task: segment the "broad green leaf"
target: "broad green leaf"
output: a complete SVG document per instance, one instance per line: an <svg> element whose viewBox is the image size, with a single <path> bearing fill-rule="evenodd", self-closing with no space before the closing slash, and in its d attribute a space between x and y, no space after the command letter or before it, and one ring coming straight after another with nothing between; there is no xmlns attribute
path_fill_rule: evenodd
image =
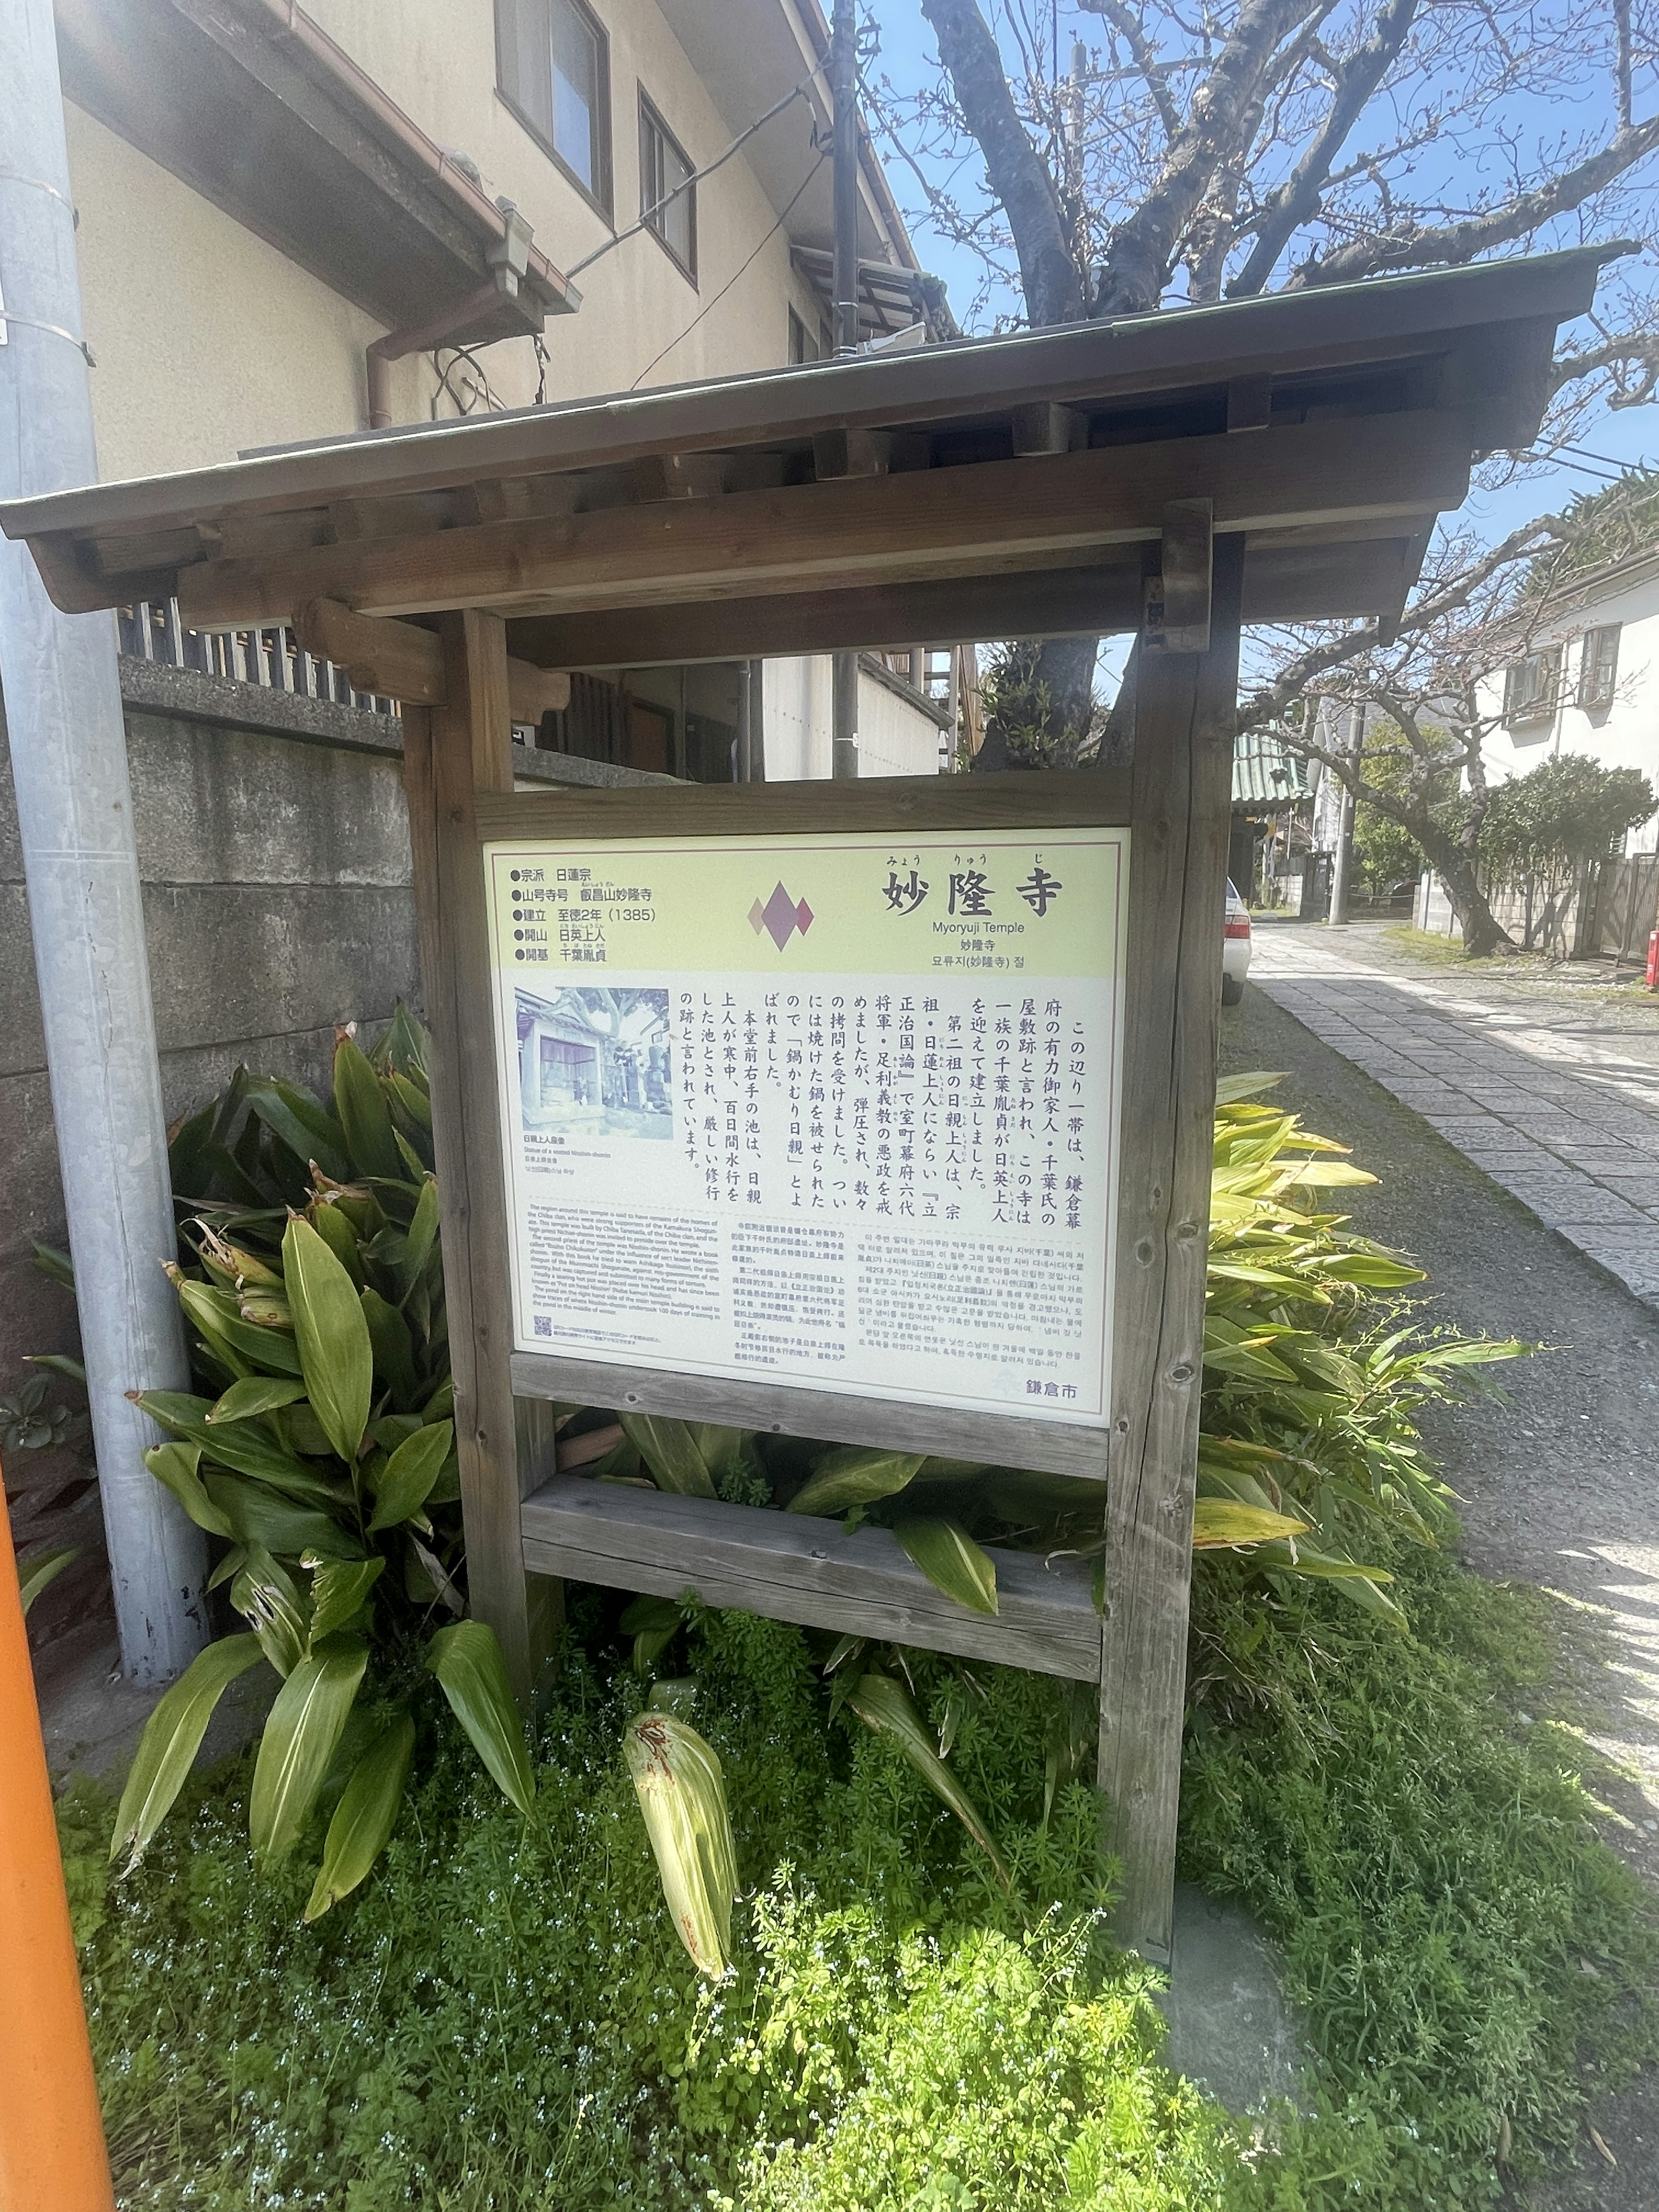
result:
<svg viewBox="0 0 1659 2212"><path fill-rule="evenodd" d="M33 1237L30 1241L34 1264L39 1270L54 1282L73 1292L76 1287L74 1267L70 1254Z"/></svg>
<svg viewBox="0 0 1659 2212"><path fill-rule="evenodd" d="M228 1520L233 1535L245 1546L262 1545L274 1555L296 1558L308 1550L325 1557L355 1559L363 1556L363 1547L353 1533L326 1512L295 1504L255 1483L210 1467L202 1479L210 1499Z"/></svg>
<svg viewBox="0 0 1659 2212"><path fill-rule="evenodd" d="M42 1355L23 1355L25 1364L58 1373L85 1388L87 1378L83 1363L70 1355L59 1353L50 1353Z"/></svg>
<svg viewBox="0 0 1659 2212"><path fill-rule="evenodd" d="M255 1637L239 1633L207 1646L161 1698L143 1729L120 1802L110 1850L112 1862L125 1850L129 1854L124 1873L131 1873L182 1788L218 1701L230 1683L262 1660L261 1650Z"/></svg>
<svg viewBox="0 0 1659 2212"><path fill-rule="evenodd" d="M370 1340L374 1371L391 1389L398 1404L407 1407L416 1394L416 1386L410 1330L404 1314L370 1286L361 1292L361 1307Z"/></svg>
<svg viewBox="0 0 1659 2212"><path fill-rule="evenodd" d="M922 1465L926 1455L851 1447L830 1451L817 1464L801 1490L789 1501L788 1511L832 1517L853 1507L870 1504L905 1489Z"/></svg>
<svg viewBox="0 0 1659 2212"><path fill-rule="evenodd" d="M80 1555L81 1547L76 1546L50 1547L24 1553L16 1562L22 1613L26 1618L33 1604L48 1585Z"/></svg>
<svg viewBox="0 0 1659 2212"><path fill-rule="evenodd" d="M1285 1181L1315 1187L1331 1187L1374 1184L1379 1180L1375 1175L1355 1167L1350 1162L1327 1158L1286 1164L1283 1172Z"/></svg>
<svg viewBox="0 0 1659 2212"><path fill-rule="evenodd" d="M313 1646L347 1626L356 1617L386 1565L382 1556L352 1562L325 1559L313 1564L310 1640Z"/></svg>
<svg viewBox="0 0 1659 2212"><path fill-rule="evenodd" d="M219 1398L205 1418L210 1425L228 1424L255 1418L276 1409L293 1404L306 1395L302 1379L254 1376L239 1380Z"/></svg>
<svg viewBox="0 0 1659 2212"><path fill-rule="evenodd" d="M423 1181L414 1215L408 1230L404 1265L406 1286L411 1288L421 1277L437 1237L439 1225L439 1199L436 1181L429 1176Z"/></svg>
<svg viewBox="0 0 1659 2212"><path fill-rule="evenodd" d="M295 1216L288 1224L283 1247L284 1273L308 1400L335 1451L349 1464L354 1464L368 1420L372 1397L373 1361L369 1333L356 1290L348 1273L310 1223Z"/></svg>
<svg viewBox="0 0 1659 2212"><path fill-rule="evenodd" d="M895 1679L872 1668L847 1687L844 1701L874 1731L890 1737L934 1791L963 1823L974 1840L988 1855L1001 1882L1012 1887L1011 1878L987 1825L957 1778L939 1757L907 1690Z"/></svg>
<svg viewBox="0 0 1659 2212"><path fill-rule="evenodd" d="M632 1668L636 1675L644 1678L684 1623L680 1607L674 1600L646 1595L633 1600L623 1613L618 1625L623 1633L633 1637Z"/></svg>
<svg viewBox="0 0 1659 2212"><path fill-rule="evenodd" d="M301 1371L300 1355L294 1338L281 1328L264 1327L245 1318L236 1295L181 1277L175 1282L181 1306L191 1323L213 1343L226 1342L242 1361L269 1372L293 1376Z"/></svg>
<svg viewBox="0 0 1659 2212"><path fill-rule="evenodd" d="M437 1480L453 1443L453 1425L447 1422L421 1427L396 1448L382 1468L374 1486L374 1508L368 1527L369 1534L404 1522L421 1509Z"/></svg>
<svg viewBox="0 0 1659 2212"><path fill-rule="evenodd" d="M212 1409L210 1401L181 1393L146 1392L135 1395L135 1402L160 1425L185 1443L197 1446L206 1457L292 1498L337 1510L341 1495L318 1474L256 1425L242 1422L210 1425L206 1417Z"/></svg>
<svg viewBox="0 0 1659 2212"><path fill-rule="evenodd" d="M1194 1550L1220 1548L1299 1536L1308 1529L1309 1522L1265 1508L1229 1498L1204 1497L1195 1500L1193 1539Z"/></svg>
<svg viewBox="0 0 1659 2212"><path fill-rule="evenodd" d="M1365 1287L1382 1289L1401 1288L1425 1279L1425 1272L1407 1263L1378 1255L1348 1252L1340 1252L1327 1255L1316 1255L1313 1262L1323 1278L1356 1284Z"/></svg>
<svg viewBox="0 0 1659 2212"><path fill-rule="evenodd" d="M449 1703L488 1771L507 1797L527 1819L534 1811L534 1783L518 1711L507 1679L505 1663L494 1631L483 1622L462 1620L436 1632L428 1647L427 1665L436 1676Z"/></svg>
<svg viewBox="0 0 1659 2212"><path fill-rule="evenodd" d="M248 1622L272 1668L286 1680L307 1653L312 1635L308 1608L298 1585L263 1545L249 1544L244 1565L231 1583L230 1603Z"/></svg>
<svg viewBox="0 0 1659 2212"><path fill-rule="evenodd" d="M278 1144L286 1148L302 1171L313 1160L332 1180L348 1179L352 1169L344 1150L343 1132L315 1100L308 1100L297 1087L274 1080L251 1085L247 1098L253 1113Z"/></svg>
<svg viewBox="0 0 1659 2212"><path fill-rule="evenodd" d="M236 1543L216 1563L209 1576L205 1588L211 1591L233 1580L246 1561L246 1548Z"/></svg>
<svg viewBox="0 0 1659 2212"><path fill-rule="evenodd" d="M256 1853L273 1862L284 1856L301 1834L362 1681L368 1656L367 1645L360 1638L340 1636L299 1662L284 1682L266 1722L256 1762L250 1797L250 1838Z"/></svg>
<svg viewBox="0 0 1659 2212"><path fill-rule="evenodd" d="M340 1207L319 1197L313 1200L307 1217L351 1277L355 1285L361 1290L365 1280L358 1234Z"/></svg>
<svg viewBox="0 0 1659 2212"><path fill-rule="evenodd" d="M176 1442L148 1449L143 1454L144 1465L176 1498L191 1520L207 1532L228 1538L234 1532L228 1516L210 1498L199 1476L200 1447Z"/></svg>
<svg viewBox="0 0 1659 2212"><path fill-rule="evenodd" d="M378 1075L353 1038L342 1035L336 1045L333 1069L335 1105L358 1172L398 1180L405 1172L396 1143L392 1122Z"/></svg>
<svg viewBox="0 0 1659 2212"><path fill-rule="evenodd" d="M936 1589L968 1609L994 1615L999 1612L994 1560L954 1520L913 1517L896 1522L892 1531L902 1548Z"/></svg>
<svg viewBox="0 0 1659 2212"><path fill-rule="evenodd" d="M401 1804L416 1735L412 1717L404 1711L397 1715L360 1759L347 1783L328 1828L321 1865L303 1917L307 1923L315 1920L362 1882L372 1868L391 1833Z"/></svg>
<svg viewBox="0 0 1659 2212"><path fill-rule="evenodd" d="M717 1493L689 1423L673 1418L625 1413L619 1417L621 1426L661 1489L677 1494L712 1498Z"/></svg>
<svg viewBox="0 0 1659 2212"><path fill-rule="evenodd" d="M731 1912L738 1886L735 1850L719 1758L696 1730L669 1712L653 1709L631 1719L624 1730L623 1748L674 1925L696 1967L712 1979L725 1974L729 1959Z"/></svg>
<svg viewBox="0 0 1659 2212"><path fill-rule="evenodd" d="M692 1424L691 1430L692 1440L712 1480L733 1472L740 1463L746 1443L753 1432L741 1428L712 1424Z"/></svg>
<svg viewBox="0 0 1659 2212"><path fill-rule="evenodd" d="M429 1097L417 1085L401 1073L393 1073L386 1079L394 1097L413 1121L423 1130L429 1133L432 1127L432 1115Z"/></svg>

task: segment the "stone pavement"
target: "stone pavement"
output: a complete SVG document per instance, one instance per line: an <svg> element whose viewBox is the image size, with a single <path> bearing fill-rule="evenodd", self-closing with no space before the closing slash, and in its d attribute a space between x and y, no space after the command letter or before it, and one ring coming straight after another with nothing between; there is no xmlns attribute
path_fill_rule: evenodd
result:
<svg viewBox="0 0 1659 2212"><path fill-rule="evenodd" d="M1255 933L1250 980L1310 1030L1412 1109L1477 1166L1643 1300L1659 1306L1659 1010L1594 999L1581 989L1547 990L1480 975L1446 976L1389 944L1379 924L1352 924L1334 933L1321 925L1260 924Z"/></svg>

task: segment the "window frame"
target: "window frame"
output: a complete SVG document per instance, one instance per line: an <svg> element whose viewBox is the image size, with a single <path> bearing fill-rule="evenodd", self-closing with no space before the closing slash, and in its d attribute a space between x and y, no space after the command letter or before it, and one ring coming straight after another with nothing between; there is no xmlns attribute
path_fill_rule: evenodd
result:
<svg viewBox="0 0 1659 2212"><path fill-rule="evenodd" d="M1619 653L1623 623L1596 624L1583 633L1576 702L1582 712L1603 713L1613 704L1617 685ZM1592 675L1599 672L1599 656L1593 656L1593 642L1602 640L1611 640L1604 687L1591 688Z"/></svg>
<svg viewBox="0 0 1659 2212"><path fill-rule="evenodd" d="M823 356L817 349L817 339L815 334L808 331L805 319L793 303L787 303L787 319L786 331L787 360L790 366L814 365ZM810 355L806 349L810 344L814 349Z"/></svg>
<svg viewBox="0 0 1659 2212"><path fill-rule="evenodd" d="M1504 723L1510 728L1533 726L1553 720L1560 700L1563 650L1559 643L1536 650L1508 665L1504 672ZM1520 695L1522 673L1536 665L1542 678L1536 690L1523 699Z"/></svg>
<svg viewBox="0 0 1659 2212"><path fill-rule="evenodd" d="M496 97L574 191L614 230L614 188L610 36L605 26L584 0L562 0L585 24L595 40L597 63L595 155L597 185L590 186L506 88L502 64L505 48L502 23L504 5L516 9L534 8L545 21L552 0L494 0ZM550 70L551 46L550 22L548 42L549 63Z"/></svg>
<svg viewBox="0 0 1659 2212"><path fill-rule="evenodd" d="M641 221L647 232L653 237L694 290L699 289L698 270L699 228L697 210L697 167L665 121L659 108L640 82L636 81L639 131ZM646 153L648 132L653 131L686 167L689 181L684 190L687 196L690 253L689 264L658 224L647 214Z"/></svg>

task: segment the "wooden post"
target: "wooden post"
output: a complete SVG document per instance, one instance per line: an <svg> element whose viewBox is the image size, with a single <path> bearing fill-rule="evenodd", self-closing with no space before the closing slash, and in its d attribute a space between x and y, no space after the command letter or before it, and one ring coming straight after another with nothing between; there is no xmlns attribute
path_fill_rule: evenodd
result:
<svg viewBox="0 0 1659 2212"><path fill-rule="evenodd" d="M1243 540L1234 535L1215 541L1211 645L1206 653L1141 653L1135 707L1126 1040L1108 1507L1107 1607L1103 1652L1099 1781L1108 1801L1108 1843L1124 1867L1119 1936L1161 1964L1169 1960L1183 1718L1194 1487L1201 1383L1203 1314L1234 712L1236 708Z"/></svg>
<svg viewBox="0 0 1659 2212"><path fill-rule="evenodd" d="M472 611L442 616L445 705L405 713L405 772L427 1018L432 1032L434 1130L471 1608L497 1632L515 1692L527 1706L557 1620L560 1585L524 1574L520 1513L520 1498L547 1473L526 1430L522 1452L511 1383L512 1328L505 1183L500 1137L485 889L474 813L477 793L511 793L514 782L505 629L499 617Z"/></svg>

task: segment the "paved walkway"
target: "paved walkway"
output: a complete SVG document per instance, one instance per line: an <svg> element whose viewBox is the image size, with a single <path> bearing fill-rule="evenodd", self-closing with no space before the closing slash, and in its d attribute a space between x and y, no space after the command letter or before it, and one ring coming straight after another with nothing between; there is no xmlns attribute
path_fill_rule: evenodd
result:
<svg viewBox="0 0 1659 2212"><path fill-rule="evenodd" d="M1255 930L1250 980L1314 1033L1410 1107L1481 1170L1641 1298L1659 1307L1659 1016L1644 1005L1613 1005L1578 989L1546 990L1480 975L1445 978L1388 943L1379 925L1352 925L1337 933L1316 925L1265 925Z"/></svg>

